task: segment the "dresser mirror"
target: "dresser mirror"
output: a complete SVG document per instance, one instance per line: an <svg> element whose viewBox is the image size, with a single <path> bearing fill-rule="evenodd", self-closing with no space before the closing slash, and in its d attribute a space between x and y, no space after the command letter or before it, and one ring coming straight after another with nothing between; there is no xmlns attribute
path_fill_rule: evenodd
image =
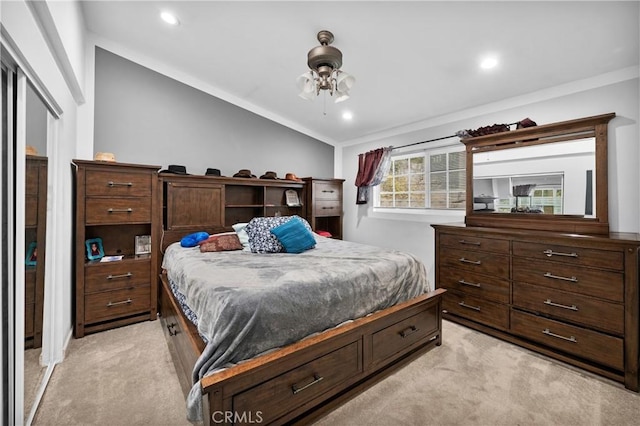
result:
<svg viewBox="0 0 640 426"><path fill-rule="evenodd" d="M476 226L533 229L602 234L608 234L607 154L607 124L616 114L602 115L465 139L467 158L467 176L466 225Z"/></svg>

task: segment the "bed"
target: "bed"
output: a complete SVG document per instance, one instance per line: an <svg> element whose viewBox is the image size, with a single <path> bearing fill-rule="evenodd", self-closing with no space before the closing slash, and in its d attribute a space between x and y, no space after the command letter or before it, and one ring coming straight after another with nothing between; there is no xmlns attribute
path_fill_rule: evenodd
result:
<svg viewBox="0 0 640 426"><path fill-rule="evenodd" d="M187 396L187 412L190 420L211 423L243 424L248 423L281 424L313 419L355 394L409 360L441 343L441 290L433 291L427 281L424 266L408 254L313 235L317 247L299 254L255 254L245 250L203 253L197 248L182 248L178 243L168 244L164 254L161 278L161 319L183 390Z"/></svg>

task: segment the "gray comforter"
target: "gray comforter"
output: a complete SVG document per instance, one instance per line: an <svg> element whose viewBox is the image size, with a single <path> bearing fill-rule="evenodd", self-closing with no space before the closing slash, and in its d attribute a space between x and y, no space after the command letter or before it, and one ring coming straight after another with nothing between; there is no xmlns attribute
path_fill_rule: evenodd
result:
<svg viewBox="0 0 640 426"><path fill-rule="evenodd" d="M182 248L177 242L168 247L164 256L163 266L168 272L168 277L185 297L185 302L198 317L198 329L208 342L193 371L193 386L187 400L188 418L193 421L202 419L200 379L227 365L251 358L268 350L292 343L312 334L413 298L430 290L424 265L412 256L406 253L316 236L317 247L300 254L257 254L245 251L201 253L198 248Z"/></svg>

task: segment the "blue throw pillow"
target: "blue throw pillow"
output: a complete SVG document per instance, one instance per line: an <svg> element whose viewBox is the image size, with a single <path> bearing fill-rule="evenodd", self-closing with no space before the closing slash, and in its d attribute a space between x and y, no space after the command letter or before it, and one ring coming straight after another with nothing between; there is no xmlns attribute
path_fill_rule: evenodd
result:
<svg viewBox="0 0 640 426"><path fill-rule="evenodd" d="M209 238L209 234L206 232L197 232L185 236L182 238L180 243L182 247L195 247L200 242L205 240Z"/></svg>
<svg viewBox="0 0 640 426"><path fill-rule="evenodd" d="M307 229L301 220L296 217L292 217L288 222L271 229L271 233L275 235L278 240L282 245L287 253L300 253L315 247L316 242L312 232Z"/></svg>

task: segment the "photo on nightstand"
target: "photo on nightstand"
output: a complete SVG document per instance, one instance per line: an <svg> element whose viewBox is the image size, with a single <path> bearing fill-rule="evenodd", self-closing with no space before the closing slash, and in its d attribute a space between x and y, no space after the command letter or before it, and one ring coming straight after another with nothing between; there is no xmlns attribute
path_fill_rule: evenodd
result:
<svg viewBox="0 0 640 426"><path fill-rule="evenodd" d="M151 252L151 235L140 235L135 237L135 255L150 254Z"/></svg>
<svg viewBox="0 0 640 426"><path fill-rule="evenodd" d="M104 255L104 251L102 242L102 238L92 238L94 239L89 239L85 242L87 258L89 260L94 260L101 259Z"/></svg>

